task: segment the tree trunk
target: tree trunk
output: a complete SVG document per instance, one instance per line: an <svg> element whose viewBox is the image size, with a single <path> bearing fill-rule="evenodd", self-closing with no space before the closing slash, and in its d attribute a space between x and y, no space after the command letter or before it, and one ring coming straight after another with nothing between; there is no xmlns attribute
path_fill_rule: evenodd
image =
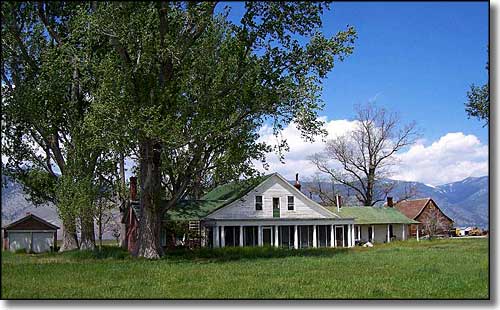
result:
<svg viewBox="0 0 500 310"><path fill-rule="evenodd" d="M124 249L128 249L128 242L126 234L127 234L126 218L128 206L128 196L126 192L126 188L125 171L124 158L123 154L120 154L120 180L121 192L119 196L121 200L120 213L121 220L120 223L120 236L119 234L120 242L120 247Z"/></svg>
<svg viewBox="0 0 500 310"><path fill-rule="evenodd" d="M89 211L91 210L86 210L86 212L82 212L81 219L81 235L80 250L94 250L95 248L95 241L94 224L93 215Z"/></svg>
<svg viewBox="0 0 500 310"><path fill-rule="evenodd" d="M140 142L140 180L141 190L140 201L141 209L139 219L139 223L138 244L136 252L136 256L152 259L160 258L163 254L163 250L160 244L160 239L161 209L160 203L161 195L161 176L160 172L161 160L160 156L161 152L160 145L151 140L147 139Z"/></svg>
<svg viewBox="0 0 500 310"><path fill-rule="evenodd" d="M61 252L78 249L78 241L76 231L75 218L70 218L72 219L63 219L62 232L62 243L59 251Z"/></svg>

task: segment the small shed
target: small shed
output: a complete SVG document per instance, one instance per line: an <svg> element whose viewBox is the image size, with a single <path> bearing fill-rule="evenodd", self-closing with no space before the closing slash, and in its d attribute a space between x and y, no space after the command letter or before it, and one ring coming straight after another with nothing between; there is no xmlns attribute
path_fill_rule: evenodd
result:
<svg viewBox="0 0 500 310"><path fill-rule="evenodd" d="M50 251L52 246L57 247L57 230L59 227L54 225L43 219L28 212L26 216L3 227L4 235L4 250L15 251L19 249L25 249L32 253L38 253Z"/></svg>

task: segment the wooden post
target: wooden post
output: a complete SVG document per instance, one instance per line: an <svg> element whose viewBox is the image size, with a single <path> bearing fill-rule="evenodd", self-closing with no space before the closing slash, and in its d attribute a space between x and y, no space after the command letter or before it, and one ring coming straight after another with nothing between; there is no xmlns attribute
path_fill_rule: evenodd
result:
<svg viewBox="0 0 500 310"><path fill-rule="evenodd" d="M351 247L351 242L352 234L350 230L351 225L349 224L347 228L348 231L347 238L348 236L347 241L347 247Z"/></svg>
<svg viewBox="0 0 500 310"><path fill-rule="evenodd" d="M335 226L333 225L329 225L331 226L330 237L331 241L330 243L330 247L334 247L335 245L335 236L334 232L335 230Z"/></svg>
<svg viewBox="0 0 500 310"><path fill-rule="evenodd" d="M402 234L402 240L406 240L406 224L402 224L403 229Z"/></svg>
<svg viewBox="0 0 500 310"><path fill-rule="evenodd" d="M387 243L390 243L390 224L387 224Z"/></svg>
<svg viewBox="0 0 500 310"><path fill-rule="evenodd" d="M274 235L275 239L274 237L275 240L274 245L275 247L279 247L279 242L278 229L278 225L275 225L275 237Z"/></svg>
<svg viewBox="0 0 500 310"><path fill-rule="evenodd" d="M374 225L372 225L372 234L371 239L372 245L375 241L375 236L374 231L375 233Z"/></svg>
<svg viewBox="0 0 500 310"><path fill-rule="evenodd" d="M299 248L298 244L299 246L298 233L298 226L296 225L294 225L294 249L298 249Z"/></svg>
<svg viewBox="0 0 500 310"><path fill-rule="evenodd" d="M225 247L225 230L224 226L220 226L221 232L221 246L222 248Z"/></svg>
<svg viewBox="0 0 500 310"><path fill-rule="evenodd" d="M354 247L355 245L355 228L354 230L355 225L354 224L350 225L352 226L351 230L352 234L352 242L351 246Z"/></svg>
<svg viewBox="0 0 500 310"><path fill-rule="evenodd" d="M263 234L263 230L261 225L259 225L258 228L258 243L257 241L258 246L262 246L263 244L263 237L262 239Z"/></svg>
<svg viewBox="0 0 500 310"><path fill-rule="evenodd" d="M313 225L313 248L317 248L317 225Z"/></svg>
<svg viewBox="0 0 500 310"><path fill-rule="evenodd" d="M419 227L420 226L416 225L416 238L418 242L419 240Z"/></svg>
<svg viewBox="0 0 500 310"><path fill-rule="evenodd" d="M214 227L213 225L213 248L218 248L219 246L219 226L215 225Z"/></svg>
<svg viewBox="0 0 500 310"><path fill-rule="evenodd" d="M239 241L240 248L241 247L243 247L243 226L240 225Z"/></svg>

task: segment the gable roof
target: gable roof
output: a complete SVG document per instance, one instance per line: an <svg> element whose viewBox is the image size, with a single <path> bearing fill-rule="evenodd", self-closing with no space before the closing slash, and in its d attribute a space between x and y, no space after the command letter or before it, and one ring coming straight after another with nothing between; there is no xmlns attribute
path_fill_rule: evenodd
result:
<svg viewBox="0 0 500 310"><path fill-rule="evenodd" d="M422 213L431 200L438 210L449 220L453 222L453 220L446 215L438 206L432 198L428 197L429 198L424 198L411 200L407 200L396 203L395 206L398 210L410 218L415 219Z"/></svg>
<svg viewBox="0 0 500 310"><path fill-rule="evenodd" d="M49 229L53 229L55 230L59 229L59 227L35 215L31 213L29 213L24 217L5 226L2 228L5 230L11 229L16 226L25 222L31 219L32 220L36 221L44 225ZM35 230L37 229L32 229Z"/></svg>
<svg viewBox="0 0 500 310"><path fill-rule="evenodd" d="M350 207L342 207L338 213L342 218L355 218L355 224L418 224L419 222L409 218L394 208L388 207L378 207L356 206ZM329 207L332 209L337 207Z"/></svg>
<svg viewBox="0 0 500 310"><path fill-rule="evenodd" d="M395 206L397 209L408 217L412 219L414 219L420 214L431 199L432 198L419 198L421 199L407 200L401 201L396 203Z"/></svg>
<svg viewBox="0 0 500 310"><path fill-rule="evenodd" d="M174 209L168 210L164 219L169 220L199 220L207 216L217 210L248 194L251 190L258 186L270 178L274 174L270 174L244 180L240 180L219 186L214 189L203 196L198 200L184 200L179 202Z"/></svg>

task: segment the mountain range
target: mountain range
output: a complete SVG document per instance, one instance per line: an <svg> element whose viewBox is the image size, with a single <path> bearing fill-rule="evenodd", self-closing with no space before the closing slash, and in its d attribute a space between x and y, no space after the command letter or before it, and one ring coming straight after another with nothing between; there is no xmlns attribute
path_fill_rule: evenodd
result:
<svg viewBox="0 0 500 310"><path fill-rule="evenodd" d="M476 226L486 229L489 223L488 176L481 177L470 177L460 181L437 186L428 185L418 182L414 182L391 180L387 181L395 182L395 186L391 194L396 200L403 195L406 189L410 187L414 189L415 193L414 198L424 198L428 197L432 198L445 213L454 220L456 226ZM2 226L3 226L23 216L28 212L35 214L61 227L61 222L56 209L53 205L49 204L41 206L34 206L27 198L23 190L21 185L11 180L8 177L2 176L2 192L1 196L2 216ZM336 183L334 188L347 196L347 190ZM306 182L301 182L305 193L312 183ZM112 239L111 232L107 231L104 235L104 239ZM331 184L327 183L322 183L323 188L331 188ZM346 202L346 204L356 204L352 199ZM314 201L320 198L313 196Z"/></svg>

